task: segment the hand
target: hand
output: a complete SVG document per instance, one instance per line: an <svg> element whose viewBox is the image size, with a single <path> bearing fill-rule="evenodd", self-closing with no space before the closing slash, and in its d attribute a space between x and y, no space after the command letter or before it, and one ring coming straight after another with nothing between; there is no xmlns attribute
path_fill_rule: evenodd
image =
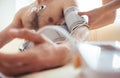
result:
<svg viewBox="0 0 120 78"><path fill-rule="evenodd" d="M88 17L88 21L89 19L88 24L89 25L90 29L94 29L99 28L105 26L114 22L115 16L115 11L107 13L105 10L106 9L101 8L97 8L86 12L80 12L77 14L82 15L87 15Z"/></svg>
<svg viewBox="0 0 120 78"><path fill-rule="evenodd" d="M18 30L14 29L9 32L10 36L14 38L23 38L30 41L34 42L36 45L33 47L22 52L19 52L15 54L2 54L1 52L0 57L0 71L4 74L10 76L17 76L23 74L34 72L40 71L41 70L55 67L64 65L65 64L69 61L71 57L70 56L71 53L70 52L68 46L64 44L60 44L60 45L55 44L49 40L49 39L42 35L38 34L34 32L32 32L29 30L21 29L23 30Z"/></svg>

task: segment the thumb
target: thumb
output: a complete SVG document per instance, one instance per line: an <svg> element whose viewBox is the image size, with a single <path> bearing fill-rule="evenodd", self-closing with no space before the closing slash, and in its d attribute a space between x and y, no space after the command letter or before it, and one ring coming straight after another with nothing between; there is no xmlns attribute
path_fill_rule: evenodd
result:
<svg viewBox="0 0 120 78"><path fill-rule="evenodd" d="M89 13L87 12L78 12L78 15L83 16L86 20L89 24Z"/></svg>
<svg viewBox="0 0 120 78"><path fill-rule="evenodd" d="M87 15L87 12L78 12L78 15Z"/></svg>
<svg viewBox="0 0 120 78"><path fill-rule="evenodd" d="M20 38L25 39L31 41L35 43L39 43L48 42L47 38L44 38L46 37L41 34L36 33L38 32L33 32L32 30L26 29L11 29L7 32L10 32L8 34L13 38Z"/></svg>

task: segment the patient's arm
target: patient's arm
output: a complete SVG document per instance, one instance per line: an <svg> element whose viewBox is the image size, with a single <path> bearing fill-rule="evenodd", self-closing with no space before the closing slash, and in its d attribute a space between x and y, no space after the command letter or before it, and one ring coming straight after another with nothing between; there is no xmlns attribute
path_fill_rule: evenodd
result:
<svg viewBox="0 0 120 78"><path fill-rule="evenodd" d="M8 31L12 28L21 28L22 27L21 18L21 10L17 12L15 16L13 21L12 21L10 25L7 26L4 30L0 32L0 49L2 47L10 41L13 39L8 35Z"/></svg>
<svg viewBox="0 0 120 78"><path fill-rule="evenodd" d="M89 27L88 29L87 21L84 19L85 18L79 15L78 14L78 10L79 12L78 7L74 6L73 6L66 8L64 12L66 24L68 25L66 25L68 29L68 30L71 34L71 35L77 42L86 40L88 36L89 32Z"/></svg>

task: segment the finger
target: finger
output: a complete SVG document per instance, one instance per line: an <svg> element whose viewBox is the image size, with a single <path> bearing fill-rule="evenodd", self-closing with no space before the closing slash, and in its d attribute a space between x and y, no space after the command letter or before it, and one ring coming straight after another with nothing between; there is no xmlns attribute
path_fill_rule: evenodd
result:
<svg viewBox="0 0 120 78"><path fill-rule="evenodd" d="M29 53L30 52L24 52L28 54L27 56L25 53L25 55L22 53L21 52L22 56L25 56L21 58L20 55L20 54L17 56L12 58L12 56L10 56L9 61L7 60L8 61L3 61L3 64L0 64L0 68L1 66L0 71L1 71L7 75L15 75L15 76L28 73L31 72L39 71L40 69L41 68L39 62L38 64L38 59L37 61L35 56L31 56L34 55ZM38 65L39 63L39 67Z"/></svg>
<svg viewBox="0 0 120 78"><path fill-rule="evenodd" d="M41 60L38 58L42 57L43 54L41 53L45 53L44 50L45 52L44 48L45 46L40 44L40 45L34 47L30 49L26 50L25 51L14 54L2 54L2 57L0 57L1 62L3 59L5 66L10 67L14 67L22 65L31 64L29 63L35 62ZM40 49L41 47L41 51Z"/></svg>
<svg viewBox="0 0 120 78"><path fill-rule="evenodd" d="M31 66L30 67L26 65L26 66L21 66L21 67L14 67L14 68L10 68L3 66L0 65L0 71L3 74L7 76L18 76L18 75L21 75L32 71L32 69L28 69L28 68L31 68ZM31 71L30 70L31 70ZM1 77L1 76L0 77ZM5 78L6 78L6 77Z"/></svg>
<svg viewBox="0 0 120 78"><path fill-rule="evenodd" d="M20 30L16 29L12 29L9 31L9 35L14 38L22 38L36 43L41 43L46 42L46 40L43 35L37 33L32 31L33 30L23 29L18 29Z"/></svg>
<svg viewBox="0 0 120 78"><path fill-rule="evenodd" d="M10 69L0 64L0 71L3 74L3 77L2 78L7 78L5 76L12 76ZM0 75L1 78L1 75ZM5 75L5 76L4 75Z"/></svg>
<svg viewBox="0 0 120 78"><path fill-rule="evenodd" d="M36 68L36 66L35 65L33 65L33 63L27 65L15 66L14 67L13 66L9 66L4 63L4 64L0 64L0 72L2 72L4 75L7 75L7 76L18 76L18 75L22 75L23 74L29 73L34 71L35 72L36 71L39 69L39 67ZM38 65L36 64L36 65ZM5 64L5 65L4 65ZM38 68L38 69L37 68Z"/></svg>
<svg viewBox="0 0 120 78"><path fill-rule="evenodd" d="M21 53L9 55L9 58L5 60L7 63L11 63L9 64L14 66L20 64L20 63L24 64L31 63L31 61L37 58L37 55L34 54L30 52L21 52ZM14 64L15 65L13 65L13 64Z"/></svg>
<svg viewBox="0 0 120 78"><path fill-rule="evenodd" d="M1 54L4 56L0 57L0 65L10 68L11 68L23 65L30 63L33 59L34 58L35 59L37 55L34 54L30 52L19 52L21 53L11 54Z"/></svg>
<svg viewBox="0 0 120 78"><path fill-rule="evenodd" d="M12 72L8 75L17 76L18 76L30 73L37 72L41 70L42 70L41 67L36 64L37 65L33 64L35 65L25 65L20 67L14 68L10 70Z"/></svg>

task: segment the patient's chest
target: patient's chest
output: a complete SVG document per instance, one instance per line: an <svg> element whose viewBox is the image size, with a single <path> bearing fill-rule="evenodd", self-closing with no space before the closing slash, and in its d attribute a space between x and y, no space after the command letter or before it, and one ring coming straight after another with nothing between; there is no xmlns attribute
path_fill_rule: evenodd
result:
<svg viewBox="0 0 120 78"><path fill-rule="evenodd" d="M49 4L45 6L47 7L46 8L36 13L37 12L31 12L31 10L30 9L26 11L22 18L22 22L23 26L27 28L36 29L36 30L46 25L55 25L61 23L63 20L63 13L61 8L60 5L57 5Z"/></svg>

